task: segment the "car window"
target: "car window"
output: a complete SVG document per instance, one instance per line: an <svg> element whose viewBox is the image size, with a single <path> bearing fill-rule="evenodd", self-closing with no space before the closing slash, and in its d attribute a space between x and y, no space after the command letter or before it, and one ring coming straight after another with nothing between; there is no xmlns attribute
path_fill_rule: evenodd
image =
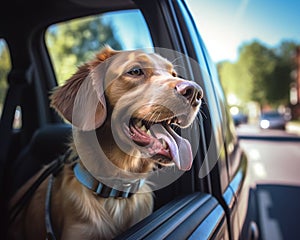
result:
<svg viewBox="0 0 300 240"><path fill-rule="evenodd" d="M187 9L182 2L179 1L180 5L182 11L185 16L185 20L188 28L189 33L193 37L191 38L192 44L195 48L196 58L200 66L203 80L202 86L204 91L204 97L205 103L208 108L209 114L212 120L211 125L207 124L208 128L206 133L208 137L209 136L214 133L215 139L210 138L210 142L208 142L208 150L206 156L209 160L208 162L209 168L203 171L204 164L200 170L199 175L201 177L205 176L215 165L218 162L220 169L220 174L222 186L223 191L228 185L228 176L226 162L226 158L224 146L224 141L221 128L222 124L222 114L224 110L220 106L223 99L222 90L219 85L218 78L205 47L205 45L198 31L191 15L186 9ZM217 142L212 142L215 140Z"/></svg>
<svg viewBox="0 0 300 240"><path fill-rule="evenodd" d="M0 117L2 114L3 106L8 86L7 81L7 76L11 68L11 63L9 51L8 47L4 39L0 39Z"/></svg>
<svg viewBox="0 0 300 240"><path fill-rule="evenodd" d="M101 14L72 20L52 25L46 30L46 44L50 54L51 60L53 64L56 77L58 84L61 84L73 74L79 65L92 58L95 53L103 46L106 44L117 50L129 50L141 48L149 48L153 47L152 42L148 28L143 16L139 10L125 10Z"/></svg>

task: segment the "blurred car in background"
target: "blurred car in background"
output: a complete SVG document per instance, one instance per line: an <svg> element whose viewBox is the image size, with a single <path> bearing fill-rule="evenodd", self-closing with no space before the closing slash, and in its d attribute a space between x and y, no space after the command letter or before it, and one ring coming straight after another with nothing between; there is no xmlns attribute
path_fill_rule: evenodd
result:
<svg viewBox="0 0 300 240"><path fill-rule="evenodd" d="M239 126L241 124L246 124L248 121L248 116L242 113L237 113L239 114L232 114L233 121L235 126Z"/></svg>
<svg viewBox="0 0 300 240"><path fill-rule="evenodd" d="M261 114L259 121L259 124L262 129L281 129L285 130L286 122L287 122L284 115L276 111L268 111L270 112L265 112Z"/></svg>

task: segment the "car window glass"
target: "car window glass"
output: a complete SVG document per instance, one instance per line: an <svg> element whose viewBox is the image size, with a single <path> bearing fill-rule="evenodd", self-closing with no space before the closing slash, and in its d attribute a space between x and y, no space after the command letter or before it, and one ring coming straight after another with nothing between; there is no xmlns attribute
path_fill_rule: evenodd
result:
<svg viewBox="0 0 300 240"><path fill-rule="evenodd" d="M47 30L46 35L46 44L50 54L51 60L53 64L56 77L59 86L74 73L79 65L92 58L97 51L106 44L117 50L129 50L141 48L151 48L153 45L147 25L140 11L138 10L127 10L123 11L119 11L101 14L93 16L76 19L50 26Z"/></svg>
<svg viewBox="0 0 300 240"><path fill-rule="evenodd" d="M4 101L8 86L7 81L7 76L11 68L11 64L9 50L6 43L4 39L0 39L0 116L1 116L3 108Z"/></svg>
<svg viewBox="0 0 300 240"><path fill-rule="evenodd" d="M204 43L197 29L196 23L193 20L193 16L195 20L197 16L190 7L190 11L185 14L185 19L189 28L189 32L192 36L193 44L195 47L197 55L197 59L200 65L204 80L202 85L204 89L204 98L208 107L210 116L213 119L212 124L212 130L216 140L216 151L212 150L207 153L209 157L211 164L217 160L218 160L220 169L221 169L220 174L222 181L222 190L226 189L228 182L227 183L228 176L226 159L226 155L224 140L229 140L230 145L230 149L226 149L228 151L232 152L232 146L234 138L234 135L231 131L233 130L231 122L227 122L226 116L225 99L222 87L218 78L218 74L215 65L212 61L207 51ZM183 4L184 5L181 1L177 1L181 4L181 9L184 10ZM209 166L213 167L214 163ZM228 139L224 139L224 137L228 137ZM217 153L217 156L213 155Z"/></svg>

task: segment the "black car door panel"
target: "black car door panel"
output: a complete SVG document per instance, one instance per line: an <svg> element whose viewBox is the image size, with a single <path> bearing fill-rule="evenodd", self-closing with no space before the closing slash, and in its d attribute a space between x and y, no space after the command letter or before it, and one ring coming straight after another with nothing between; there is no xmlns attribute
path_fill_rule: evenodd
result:
<svg viewBox="0 0 300 240"><path fill-rule="evenodd" d="M218 204L217 200L208 194L198 192L183 197L179 197L165 205L143 220L134 226L122 235L115 239L173 239L228 239L228 234L225 213L222 207Z"/></svg>

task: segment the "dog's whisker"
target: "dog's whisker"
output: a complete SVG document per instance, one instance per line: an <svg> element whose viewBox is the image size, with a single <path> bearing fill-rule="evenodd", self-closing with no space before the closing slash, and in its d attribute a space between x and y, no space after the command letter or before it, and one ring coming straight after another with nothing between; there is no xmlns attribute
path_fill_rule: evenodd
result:
<svg viewBox="0 0 300 240"><path fill-rule="evenodd" d="M176 61L182 59L183 59L184 56L179 56L177 57L171 61L172 65L175 66L179 66L175 64Z"/></svg>
<svg viewBox="0 0 300 240"><path fill-rule="evenodd" d="M207 120L208 118L204 111L200 109L200 112L203 117Z"/></svg>
<svg viewBox="0 0 300 240"><path fill-rule="evenodd" d="M161 112L159 112L156 116L154 120L154 122L158 122L160 118L161 114Z"/></svg>
<svg viewBox="0 0 300 240"><path fill-rule="evenodd" d="M157 115L158 110L155 110L151 115L150 119L148 120L152 122L157 122L161 113L159 112Z"/></svg>

